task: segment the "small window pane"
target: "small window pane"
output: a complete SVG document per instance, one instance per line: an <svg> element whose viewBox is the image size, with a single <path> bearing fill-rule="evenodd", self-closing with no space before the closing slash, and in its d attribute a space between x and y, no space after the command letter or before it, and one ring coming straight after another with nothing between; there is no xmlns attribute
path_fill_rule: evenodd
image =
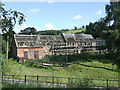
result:
<svg viewBox="0 0 120 90"><path fill-rule="evenodd" d="M30 51L30 55L33 55L33 51Z"/></svg>
<svg viewBox="0 0 120 90"><path fill-rule="evenodd" d="M46 49L43 51L46 53L48 53L48 50Z"/></svg>

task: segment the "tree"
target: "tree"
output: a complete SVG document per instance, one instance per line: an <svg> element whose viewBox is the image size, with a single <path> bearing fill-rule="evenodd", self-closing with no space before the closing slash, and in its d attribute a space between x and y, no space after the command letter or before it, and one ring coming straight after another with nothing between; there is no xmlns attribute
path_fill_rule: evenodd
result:
<svg viewBox="0 0 120 90"><path fill-rule="evenodd" d="M77 30L77 28L78 27L74 26L74 29Z"/></svg>
<svg viewBox="0 0 120 90"><path fill-rule="evenodd" d="M89 25L86 25L86 29L85 33L88 34L92 34L92 35L94 38L101 37L102 33L102 31L108 29L108 27L107 27L105 22L104 19L105 18L101 18L99 21L93 22L95 23L90 22Z"/></svg>
<svg viewBox="0 0 120 90"><path fill-rule="evenodd" d="M13 30L13 29L15 25L17 21L20 26L25 20L25 15L23 13L11 10L11 9L7 11L8 10L5 10L3 6L5 5L0 2L0 12L2 21L1 19L1 26L0 24L1 28L1 29L3 33L7 33L8 31Z"/></svg>
<svg viewBox="0 0 120 90"><path fill-rule="evenodd" d="M0 2L0 16L1 14L0 19L0 27L3 34L2 33L3 38L2 43L3 41L2 46L2 52L5 53L7 52L3 51L7 49L6 48L5 44L6 46L7 36L9 36L9 46L10 44L9 49L10 50L12 42L13 36L15 33L13 30L13 29L17 22L20 26L25 20L25 15L24 14L20 12L14 11L12 9L8 10L5 10L3 6L5 5L1 3L3 2Z"/></svg>
<svg viewBox="0 0 120 90"><path fill-rule="evenodd" d="M103 18L102 18L98 21L94 23L89 22L91 23L90 24L86 26L86 32L84 33L92 34L94 38L101 37L104 39L105 39L106 43L106 49L107 47L110 55L109 56L110 59L115 59L113 60L112 61L117 64L120 69L120 63L117 62L120 62L120 1L118 2L112 2L111 0L110 4L107 4L105 8L106 12L106 16ZM113 22L113 24L110 23Z"/></svg>
<svg viewBox="0 0 120 90"><path fill-rule="evenodd" d="M83 29L86 27L83 25L82 28Z"/></svg>
<svg viewBox="0 0 120 90"><path fill-rule="evenodd" d="M108 6L107 4L105 8L106 10L106 14L107 14L105 18L107 18L105 20L110 26L111 21L113 21L113 23L112 28L115 29L113 28L118 29L120 29L120 1L118 2L110 2L110 6L108 3Z"/></svg>
<svg viewBox="0 0 120 90"><path fill-rule="evenodd" d="M29 27L27 28L23 29L25 30L21 30L19 34L28 34L26 35L35 34L37 32L37 31L38 30L33 27Z"/></svg>
<svg viewBox="0 0 120 90"><path fill-rule="evenodd" d="M107 14L105 18L105 21L109 27L109 30L104 30L103 33L103 37L106 41L107 49L108 47L109 53L112 55L109 55L109 57L115 59L113 60L115 64L116 63L120 69L120 63L117 62L120 62L120 1L118 2L110 2L110 4L106 5L105 10L106 8L106 14ZM113 22L112 26L111 23L111 22Z"/></svg>

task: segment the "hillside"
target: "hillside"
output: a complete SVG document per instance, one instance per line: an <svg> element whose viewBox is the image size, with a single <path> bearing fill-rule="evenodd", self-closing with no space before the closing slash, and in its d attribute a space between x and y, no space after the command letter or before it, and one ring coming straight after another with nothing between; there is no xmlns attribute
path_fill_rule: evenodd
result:
<svg viewBox="0 0 120 90"><path fill-rule="evenodd" d="M83 33L87 30L85 29L81 29L79 30L70 30L63 32L66 33Z"/></svg>
<svg viewBox="0 0 120 90"><path fill-rule="evenodd" d="M9 65L6 66L10 68L7 71L6 69L6 74L11 75L23 75L23 77L16 77L14 78L24 80L24 75L29 76L38 76L36 75L43 76L48 76L52 77L50 76L60 77L64 77L68 78L69 77L74 78L72 77L77 78L81 78L81 80L84 80L84 78L93 79L100 79L107 80L105 79L113 80L118 78L118 72L115 71L117 67L116 68L116 64L113 69L112 71L112 65L110 64L105 64L97 61L89 62L81 62L77 64L72 64L63 69L57 69L54 67L51 68L47 67L40 67L30 66L26 63L27 64L22 64L18 63L14 60L10 60L12 61L9 61ZM94 83L95 85L102 86L106 85L106 81L95 81L95 80L91 83L89 84L93 84ZM57 79L58 81L55 80L55 82L56 84L59 80L59 83L68 83L67 79L63 79L59 78L61 79ZM39 77L39 81L41 81L48 82L52 80L49 78L42 78L40 79ZM32 77L27 77L27 81L36 81L36 78ZM117 84L118 86L117 82L113 81L115 82L113 82L108 85L115 86L117 87ZM76 82L75 80L74 82ZM85 83L84 81L83 83Z"/></svg>
<svg viewBox="0 0 120 90"><path fill-rule="evenodd" d="M38 76L36 75L43 76L48 76L52 77L50 76L60 77L64 77L69 78L67 77L74 78L72 77L77 78L85 79L83 78L94 79L101 79L105 80L110 79L114 80L118 79L117 65L114 65L113 67L112 63L105 63L101 62L98 60L94 59L90 61L83 61L79 60L76 62L71 62L68 66L64 66L64 68L63 69L59 68L55 68L59 65L54 65L53 63L51 67L45 66L41 66L40 64L36 64L37 62L35 61L34 63L30 62L22 63L18 63L17 60L9 59L9 61L7 65L6 62L3 66L3 74L14 75L23 75L23 77L15 77L16 79L20 79L24 80L24 75L31 76ZM104 86L104 83L106 86L106 82L100 81L93 81L91 82L97 84L95 85L100 85ZM62 78L58 79L59 81L59 82L63 83L67 83L68 82L67 79L60 79ZM36 81L36 78L32 77L27 77L27 81L29 80ZM49 83L50 79L49 77L49 79L45 78L43 78L38 80L46 81L44 82L48 81ZM115 81L110 84L111 86L115 86L119 85ZM6 60L4 57L4 61ZM56 80L55 81L56 83Z"/></svg>
<svg viewBox="0 0 120 90"><path fill-rule="evenodd" d="M86 29L74 30L67 29L63 30L48 30L42 31L38 31L37 34L44 35L60 35L62 33L83 33L87 30Z"/></svg>
<svg viewBox="0 0 120 90"><path fill-rule="evenodd" d="M15 75L34 75L47 76L51 76L53 71L54 75L54 76L63 77L75 77L79 76L85 78L85 77L94 78L99 78L97 77L106 79L113 78L117 78L118 76L117 77L118 72L116 72L117 66L115 65L112 71L112 64L107 64L96 61L88 62L81 62L74 64L68 65L66 68L62 69L57 69L53 66L52 65L52 69L46 66L47 67L39 67L34 65L30 66L30 64L26 62L27 63L22 64L24 63L17 63L16 60L10 60L8 64L3 72L6 74Z"/></svg>

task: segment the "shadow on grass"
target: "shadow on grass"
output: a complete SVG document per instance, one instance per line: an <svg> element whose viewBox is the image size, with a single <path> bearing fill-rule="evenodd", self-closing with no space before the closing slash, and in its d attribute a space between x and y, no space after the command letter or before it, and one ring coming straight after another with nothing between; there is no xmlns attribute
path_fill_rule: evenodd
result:
<svg viewBox="0 0 120 90"><path fill-rule="evenodd" d="M117 71L115 70L103 67L99 67L87 65L83 64L78 64L80 65L88 67L99 68L108 70L113 71Z"/></svg>

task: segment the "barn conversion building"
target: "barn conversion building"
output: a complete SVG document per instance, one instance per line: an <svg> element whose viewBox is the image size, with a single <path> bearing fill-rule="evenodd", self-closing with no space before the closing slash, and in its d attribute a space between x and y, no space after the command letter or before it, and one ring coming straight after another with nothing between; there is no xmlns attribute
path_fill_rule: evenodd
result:
<svg viewBox="0 0 120 90"><path fill-rule="evenodd" d="M87 34L73 34L67 33L63 33L60 35L55 35L57 36L51 35L28 35L14 34L14 37L12 45L12 57L15 58L32 59L39 59L43 57L48 54L50 55L53 54L58 54L56 55L63 54L80 53L82 51L86 51L90 50L94 51L96 46L96 44L95 39L91 36L93 35Z"/></svg>

